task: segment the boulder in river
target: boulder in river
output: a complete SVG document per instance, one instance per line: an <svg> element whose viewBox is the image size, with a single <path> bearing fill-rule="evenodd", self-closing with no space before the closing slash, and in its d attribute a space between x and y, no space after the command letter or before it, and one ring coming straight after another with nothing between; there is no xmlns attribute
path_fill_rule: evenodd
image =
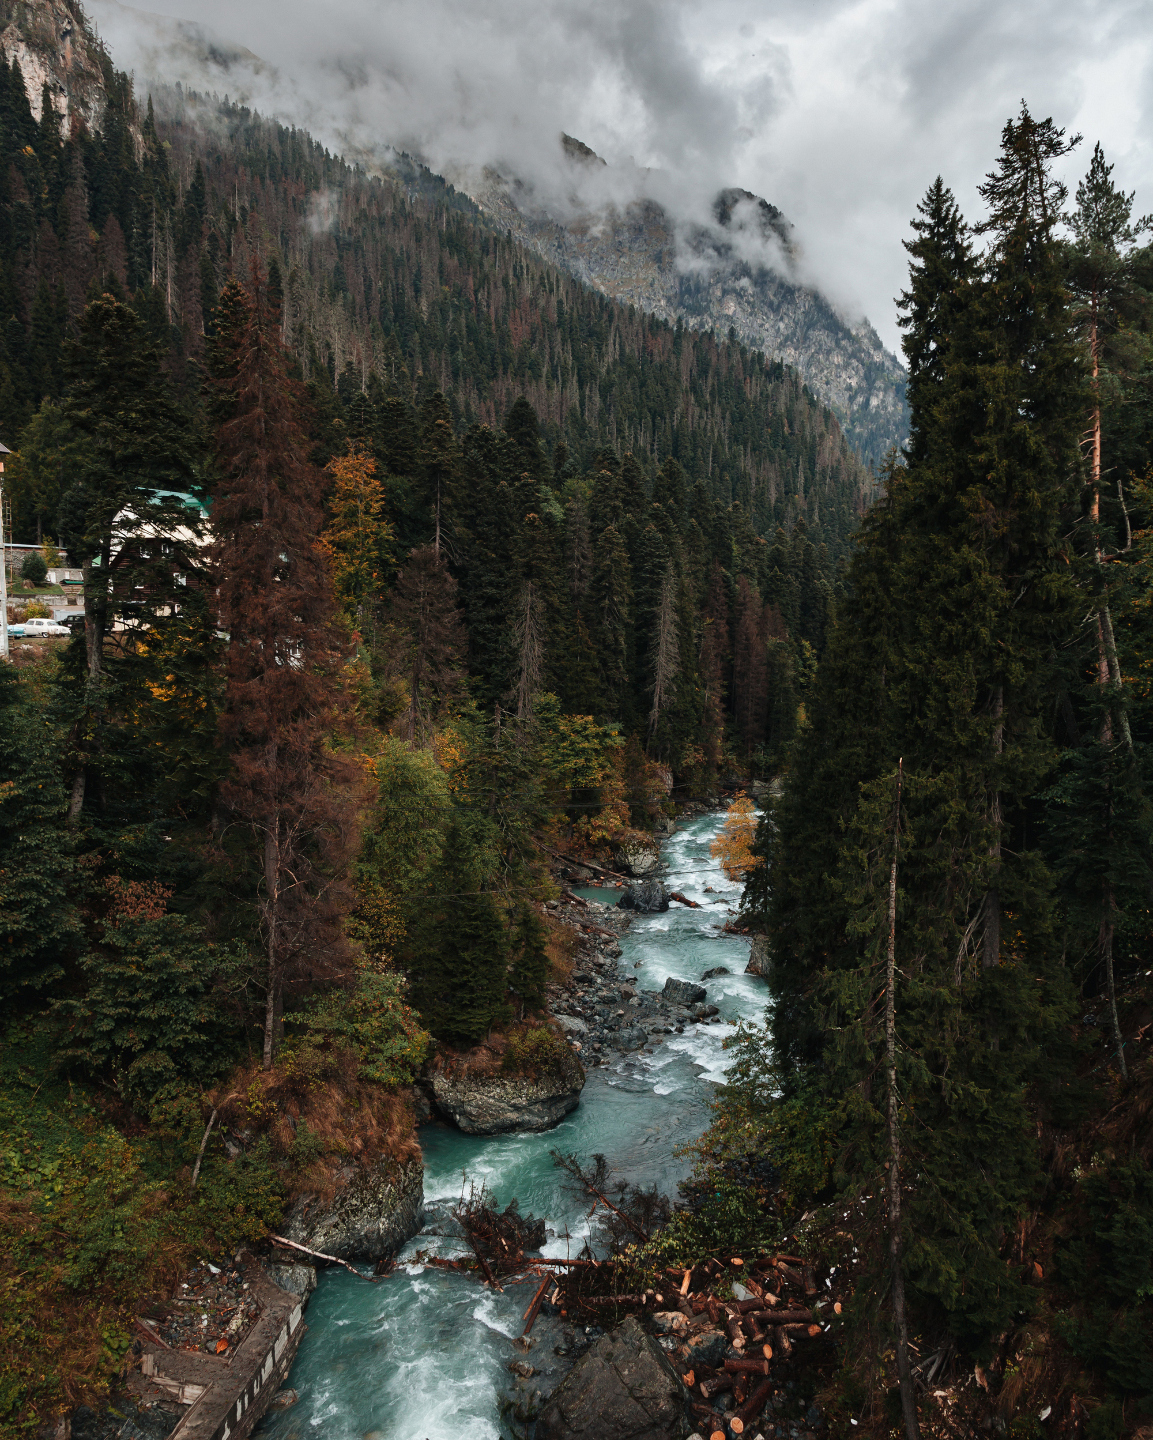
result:
<svg viewBox="0 0 1153 1440"><path fill-rule="evenodd" d="M292 1205L282 1233L285 1237L308 1248L346 1260L380 1260L396 1250L419 1231L423 1222L423 1167L419 1158L402 1165L387 1159L369 1167L351 1161L337 1178L343 1183L329 1202L305 1193Z"/></svg>
<svg viewBox="0 0 1153 1440"><path fill-rule="evenodd" d="M660 861L659 852L655 843L650 837L630 837L613 851L614 862L620 871L635 877L643 877L649 875L658 868Z"/></svg>
<svg viewBox="0 0 1153 1440"><path fill-rule="evenodd" d="M623 1027L613 1035L612 1039L616 1047L622 1050L633 1050L642 1048L647 1041L648 1037L644 1029L637 1024Z"/></svg>
<svg viewBox="0 0 1153 1440"><path fill-rule="evenodd" d="M745 973L768 978L771 964L768 935L759 934L753 936L750 951L750 956Z"/></svg>
<svg viewBox="0 0 1153 1440"><path fill-rule="evenodd" d="M627 887L617 903L619 908L636 911L640 913L662 913L670 909L670 896L659 881L650 879L637 881Z"/></svg>
<svg viewBox="0 0 1153 1440"><path fill-rule="evenodd" d="M665 999L674 1003L688 1006L702 1003L707 1000L707 991L699 984L670 977L666 981L662 992Z"/></svg>
<svg viewBox="0 0 1153 1440"><path fill-rule="evenodd" d="M663 1352L632 1315L615 1331L599 1339L547 1400L536 1422L537 1440L685 1440L692 1430L688 1407L688 1392Z"/></svg>
<svg viewBox="0 0 1153 1440"><path fill-rule="evenodd" d="M731 973L727 966L716 966L706 971L701 977L702 982L723 976Z"/></svg>
<svg viewBox="0 0 1153 1440"><path fill-rule="evenodd" d="M486 1135L520 1131L538 1132L552 1128L577 1106L586 1077L580 1063L567 1047L561 1047L555 1064L538 1075L436 1071L431 1075L437 1110L465 1133Z"/></svg>
<svg viewBox="0 0 1153 1440"><path fill-rule="evenodd" d="M317 1285L316 1267L306 1263L283 1263L274 1261L265 1263L264 1268L270 1279L281 1289L298 1296L305 1301Z"/></svg>

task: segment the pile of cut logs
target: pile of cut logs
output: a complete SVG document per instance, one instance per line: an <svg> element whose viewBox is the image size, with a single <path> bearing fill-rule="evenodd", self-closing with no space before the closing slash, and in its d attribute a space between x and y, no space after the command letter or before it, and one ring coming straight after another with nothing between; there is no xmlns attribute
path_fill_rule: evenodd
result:
<svg viewBox="0 0 1153 1440"><path fill-rule="evenodd" d="M688 1270L668 1271L668 1288L627 1294L594 1294L614 1270L613 1262L570 1262L553 1293L569 1316L595 1316L602 1323L619 1310L651 1315L654 1328L676 1342L670 1357L678 1366L699 1422L712 1437L742 1436L759 1417L780 1383L770 1362L790 1359L798 1342L814 1340L824 1332L833 1313L839 1314L842 1306L830 1293L818 1300L813 1268L799 1256L713 1257ZM725 1394L733 1397L725 1414L718 1410L716 1401ZM716 1333L712 1344L706 1343L710 1332Z"/></svg>

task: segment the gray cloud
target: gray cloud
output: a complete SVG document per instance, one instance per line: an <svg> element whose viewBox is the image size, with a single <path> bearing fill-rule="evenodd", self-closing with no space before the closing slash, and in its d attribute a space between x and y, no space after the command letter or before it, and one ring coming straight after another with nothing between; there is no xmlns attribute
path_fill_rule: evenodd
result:
<svg viewBox="0 0 1153 1440"><path fill-rule="evenodd" d="M736 185L767 197L794 222L804 273L852 315L868 313L888 345L897 344L893 299L905 280L904 236L916 202L938 171L970 215L980 213L974 190L996 154L1001 126L1025 96L1033 110L1086 135L1086 148L1068 162L1070 180L1085 169L1093 140L1100 139L1142 211L1153 207L1153 12L1144 0L949 0L726 0L694 5L681 0L471 0L149 0L149 9L190 23L179 32L108 0L87 0L118 64L239 97L309 129L331 146L366 155L403 147L467 186L489 165L529 182L541 202L559 213L648 193L686 223L701 222L718 187ZM562 160L559 131L576 135L605 157L610 166L575 166Z"/></svg>

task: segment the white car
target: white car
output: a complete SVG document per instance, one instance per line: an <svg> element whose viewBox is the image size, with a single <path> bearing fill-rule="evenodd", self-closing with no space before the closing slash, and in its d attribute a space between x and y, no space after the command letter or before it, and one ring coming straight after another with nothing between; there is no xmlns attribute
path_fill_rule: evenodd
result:
<svg viewBox="0 0 1153 1440"><path fill-rule="evenodd" d="M35 617L25 620L23 624L23 631L25 638L44 636L69 636L71 632L67 627L50 618Z"/></svg>

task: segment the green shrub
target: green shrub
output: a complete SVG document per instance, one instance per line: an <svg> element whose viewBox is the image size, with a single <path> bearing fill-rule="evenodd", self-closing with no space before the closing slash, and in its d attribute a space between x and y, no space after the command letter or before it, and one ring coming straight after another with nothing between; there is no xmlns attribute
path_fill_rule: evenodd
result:
<svg viewBox="0 0 1153 1440"><path fill-rule="evenodd" d="M325 1055L352 1049L359 1059L360 1078L390 1087L411 1083L428 1052L429 1037L404 999L405 981L397 974L365 971L352 991L335 990L313 999L305 1010L285 1016L285 1023L299 1028L301 1035L290 1038L281 1049L280 1063L299 1071L326 1073Z"/></svg>
<svg viewBox="0 0 1153 1440"><path fill-rule="evenodd" d="M112 1080L123 1093L139 1101L184 1078L205 1086L232 1061L235 1035L214 991L216 983L246 970L248 961L240 952L205 941L198 928L181 916L171 914L147 918L122 915L105 925L101 942L80 959L89 984L85 994L56 1001L54 1011L68 1022L59 1063L72 1070Z"/></svg>
<svg viewBox="0 0 1153 1440"><path fill-rule="evenodd" d="M564 1067L569 1060L571 1053L566 1043L547 1027L540 1026L530 1028L512 1035L502 1057L503 1070L517 1073L540 1074L554 1073Z"/></svg>
<svg viewBox="0 0 1153 1440"><path fill-rule="evenodd" d="M47 565L42 554L36 551L31 551L24 557L20 571L22 579L29 581L36 585L43 584L47 576Z"/></svg>

